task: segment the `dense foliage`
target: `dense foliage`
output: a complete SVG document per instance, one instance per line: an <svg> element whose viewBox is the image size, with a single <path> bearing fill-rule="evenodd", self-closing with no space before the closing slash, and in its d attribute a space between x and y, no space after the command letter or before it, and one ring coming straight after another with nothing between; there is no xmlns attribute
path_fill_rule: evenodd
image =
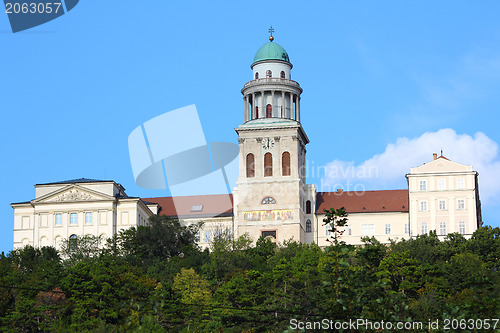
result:
<svg viewBox="0 0 500 333"><path fill-rule="evenodd" d="M260 239L253 245L246 235L234 240L228 233L222 233L213 241L211 251L200 251L195 244L196 227L184 227L176 221L157 216L151 220L152 226L123 231L103 245L101 240L90 237L80 239L78 244L67 244L60 253L51 247L35 248L28 246L0 256L0 332L76 331L118 332L125 331L148 332L181 331L219 332L276 332L291 331L289 325L292 318L304 321L317 321L325 318L339 320L362 318L389 321L423 321L451 318L462 319L498 318L500 314L500 228L479 228L468 241L459 234L452 234L441 242L434 232L413 239L395 242L388 246L380 244L375 238L364 238L365 245L356 247L342 243L342 226L348 223L344 209L327 211L326 222L332 225L333 234L330 246L322 251L318 246L289 242L276 246L268 240Z"/></svg>

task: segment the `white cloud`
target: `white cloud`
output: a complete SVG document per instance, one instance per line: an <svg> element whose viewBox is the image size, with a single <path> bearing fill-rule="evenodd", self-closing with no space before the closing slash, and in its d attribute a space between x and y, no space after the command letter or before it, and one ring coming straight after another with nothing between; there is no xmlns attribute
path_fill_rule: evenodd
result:
<svg viewBox="0 0 500 333"><path fill-rule="evenodd" d="M403 137L388 145L383 153L374 156L358 165L348 161L334 160L326 165L319 190L330 191L342 187L347 190L407 188L405 174L409 173L411 167L416 167L432 160L432 153L439 153L443 148L443 155L456 162L473 166L474 170L479 171L479 179L480 197L484 203L500 202L500 161L498 157L498 144L481 132L476 133L472 136L467 134L458 134L452 129L442 129L436 132L426 132L419 137L411 139Z"/></svg>

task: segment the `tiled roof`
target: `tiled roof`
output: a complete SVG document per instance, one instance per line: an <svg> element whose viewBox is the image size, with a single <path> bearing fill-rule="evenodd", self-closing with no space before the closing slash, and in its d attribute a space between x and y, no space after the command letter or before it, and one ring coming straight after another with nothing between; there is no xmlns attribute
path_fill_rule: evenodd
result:
<svg viewBox="0 0 500 333"><path fill-rule="evenodd" d="M202 196L195 196L167 197L145 198L141 199L145 202L160 204L161 208L160 215L184 217L232 216L233 212L232 205L232 195L204 195Z"/></svg>
<svg viewBox="0 0 500 333"><path fill-rule="evenodd" d="M317 193L317 207L316 211L319 215L325 209L345 207L347 213L363 213L386 212L408 212L408 190L381 190L379 191L370 191L358 192L352 191L340 192L321 192Z"/></svg>
<svg viewBox="0 0 500 333"><path fill-rule="evenodd" d="M362 193L356 192L321 192L317 193L317 206L316 213L322 214L324 209L345 207L347 213L366 213L389 212L408 212L408 190L384 190L380 191L366 191ZM143 202L160 204L161 209L160 214L168 216L189 217L228 216L232 216L233 212L232 205L232 195L205 195L203 196L165 197L147 198L143 198Z"/></svg>
<svg viewBox="0 0 500 333"><path fill-rule="evenodd" d="M84 183L88 183L107 182L114 182L111 180L102 180L83 178L78 178L80 179L75 179L63 181L54 182L38 184L34 185L44 185L63 184L69 184Z"/></svg>

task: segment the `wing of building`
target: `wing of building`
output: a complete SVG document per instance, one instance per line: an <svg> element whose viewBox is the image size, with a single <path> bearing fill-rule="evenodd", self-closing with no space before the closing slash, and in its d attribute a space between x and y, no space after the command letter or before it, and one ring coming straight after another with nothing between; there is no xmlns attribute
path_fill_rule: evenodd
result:
<svg viewBox="0 0 500 333"><path fill-rule="evenodd" d="M79 237L85 235L94 235L106 238L111 237L119 231L134 226L147 225L149 217L157 212L159 207L156 203L149 203L137 197L129 197L121 185L111 180L99 180L82 178L79 179L35 185L35 199L25 202L10 204L14 209L14 248L30 245L35 246L59 246L61 240Z"/></svg>
<svg viewBox="0 0 500 333"><path fill-rule="evenodd" d="M239 177L230 199L233 204L231 210L222 204L229 197L218 195L146 198L128 197L121 185L113 181L82 179L35 185L36 193L35 200L14 204L14 248L30 244L34 246L57 245L60 239L73 238L88 234L109 237L121 230L133 226L147 225L147 219L155 213L181 219L184 223L205 222L198 237L201 247L207 247L218 234L226 231L237 236L247 233L254 241L262 235L280 243L291 239L306 243L315 243L325 246L330 235L330 228L323 223L325 209L345 207L349 215L349 222L343 236L345 241L352 244L360 244L363 236L374 236L385 244L391 240L409 238L435 230L442 238L449 233L460 233L468 237L482 224L478 185L478 175L471 166L462 165L435 154L430 162L412 169L407 175L408 189L379 191L349 192L339 190L335 192L317 192L314 185L306 184L306 146L309 140L302 125L300 104L302 89L297 81L291 79L292 65L286 50L271 39L259 49L251 65L252 77L241 90L243 97L243 123L236 129L239 145Z"/></svg>

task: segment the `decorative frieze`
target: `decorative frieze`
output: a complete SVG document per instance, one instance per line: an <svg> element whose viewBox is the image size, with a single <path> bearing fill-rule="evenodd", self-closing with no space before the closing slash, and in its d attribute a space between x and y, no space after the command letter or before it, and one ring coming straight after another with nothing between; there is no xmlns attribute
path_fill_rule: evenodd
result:
<svg viewBox="0 0 500 333"><path fill-rule="evenodd" d="M69 191L64 193L56 197L52 200L49 201L53 201L58 202L71 201L86 201L90 200L97 199L96 197L84 192L76 190L71 190Z"/></svg>

